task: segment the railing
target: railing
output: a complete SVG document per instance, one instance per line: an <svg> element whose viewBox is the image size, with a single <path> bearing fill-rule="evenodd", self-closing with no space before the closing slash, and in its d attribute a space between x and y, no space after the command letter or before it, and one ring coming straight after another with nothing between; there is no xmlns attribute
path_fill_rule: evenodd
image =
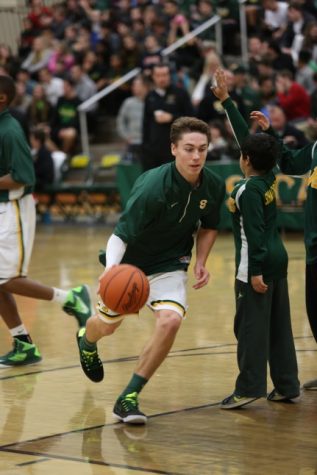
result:
<svg viewBox="0 0 317 475"><path fill-rule="evenodd" d="M98 102L102 98L108 95L119 87L132 79L140 73L141 68L135 68L116 81L81 104L78 108L79 112L81 144L83 154L90 156L90 152L87 121L87 112L91 106ZM216 15L204 23L185 35L174 43L166 48L161 53L162 57L166 57L183 45L204 31L214 26L215 28L216 45L217 51L220 56L222 55L222 33L221 20L220 16Z"/></svg>
<svg viewBox="0 0 317 475"><path fill-rule="evenodd" d="M245 8L246 0L239 0L239 8L240 26L241 48L241 55L243 64L247 67L248 63L248 54L247 33L247 28L246 13Z"/></svg>

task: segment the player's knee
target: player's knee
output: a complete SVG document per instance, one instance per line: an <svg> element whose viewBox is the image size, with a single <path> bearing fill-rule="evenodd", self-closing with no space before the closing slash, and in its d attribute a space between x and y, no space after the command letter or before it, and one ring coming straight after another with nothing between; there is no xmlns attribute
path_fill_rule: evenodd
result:
<svg viewBox="0 0 317 475"><path fill-rule="evenodd" d="M102 336L108 336L114 333L119 326L121 325L122 321L122 319L116 322L108 322L103 319L101 319L97 317L98 319L98 329Z"/></svg>
<svg viewBox="0 0 317 475"><path fill-rule="evenodd" d="M158 325L159 323L160 328L169 334L173 334L177 332L181 324L182 320L181 316L175 312L171 311L170 312L166 311L161 315L160 314Z"/></svg>

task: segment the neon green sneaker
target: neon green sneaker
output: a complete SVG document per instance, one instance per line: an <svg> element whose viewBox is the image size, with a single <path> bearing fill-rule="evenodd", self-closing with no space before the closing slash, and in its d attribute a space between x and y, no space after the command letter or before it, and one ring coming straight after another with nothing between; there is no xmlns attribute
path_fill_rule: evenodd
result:
<svg viewBox="0 0 317 475"><path fill-rule="evenodd" d="M131 424L146 424L147 420L146 415L139 410L138 403L138 394L135 392L128 394L123 397L119 397L116 402L113 411L113 416L119 421Z"/></svg>
<svg viewBox="0 0 317 475"><path fill-rule="evenodd" d="M92 381L96 383L102 381L104 377L104 373L103 364L98 355L97 348L93 351L89 351L85 349L82 343L82 338L85 333L86 328L81 328L77 333L77 342L79 350L81 366L86 376Z"/></svg>
<svg viewBox="0 0 317 475"><path fill-rule="evenodd" d="M80 328L85 326L87 320L92 314L91 301L89 293L88 286L84 285L72 289L68 292L66 301L63 306L63 309L66 313L75 317L77 321Z"/></svg>
<svg viewBox="0 0 317 475"><path fill-rule="evenodd" d="M0 367L12 367L16 366L29 365L37 363L42 360L41 355L36 345L26 342L20 340L14 337L14 342L12 350L6 354L0 357Z"/></svg>

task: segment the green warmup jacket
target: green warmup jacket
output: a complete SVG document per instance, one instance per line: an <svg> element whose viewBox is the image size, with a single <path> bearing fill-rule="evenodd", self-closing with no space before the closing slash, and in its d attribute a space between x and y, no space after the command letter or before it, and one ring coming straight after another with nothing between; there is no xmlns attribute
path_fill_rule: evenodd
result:
<svg viewBox="0 0 317 475"><path fill-rule="evenodd" d="M13 118L8 110L4 110L0 115L0 177L5 175L10 174L13 180L25 186L16 190L0 190L0 202L5 202L17 199L33 191L33 187L35 183L35 174L32 156L23 131L17 120Z"/></svg>
<svg viewBox="0 0 317 475"><path fill-rule="evenodd" d="M217 229L220 218L220 210L225 194L225 185L223 179L208 169L203 167L200 185L194 189L182 176L177 170L174 161L144 173L137 179L132 190L125 210L115 228L114 234L121 238L127 245L126 251L121 262L132 264L142 269L147 275L187 268L190 262L194 239L193 235L198 228L199 224L205 229Z"/></svg>
<svg viewBox="0 0 317 475"><path fill-rule="evenodd" d="M244 282L250 282L250 276L263 275L264 282L268 282L286 277L287 273L288 257L277 228L277 219L275 188L276 180L274 173L270 171L266 175L249 177L240 181L234 188L229 201L229 208L232 213L233 223L233 230L236 252L236 278ZM237 141L240 145L249 133L248 126L229 97L222 103L235 134Z"/></svg>
<svg viewBox="0 0 317 475"><path fill-rule="evenodd" d="M306 251L306 260L307 264L317 263L317 141L297 150L289 150L279 138L282 148L282 154L279 160L279 167L284 174L296 176L303 175L310 172L307 185L307 196L305 204L305 214L304 235ZM267 132L278 138L278 137L274 130L270 127Z"/></svg>

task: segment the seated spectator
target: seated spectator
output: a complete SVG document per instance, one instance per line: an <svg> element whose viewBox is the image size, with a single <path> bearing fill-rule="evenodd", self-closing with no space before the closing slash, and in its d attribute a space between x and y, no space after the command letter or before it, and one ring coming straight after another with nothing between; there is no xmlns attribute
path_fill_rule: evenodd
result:
<svg viewBox="0 0 317 475"><path fill-rule="evenodd" d="M69 71L71 67L75 62L74 56L69 49L66 42L59 40L54 40L53 45L53 49L49 58L47 65L47 69L54 75L58 72L58 63L62 63L63 67L63 71L65 72Z"/></svg>
<svg viewBox="0 0 317 475"><path fill-rule="evenodd" d="M197 108L205 95L206 88L209 84L216 70L221 64L221 60L218 54L212 49L204 58L204 65L202 73L199 78L193 90L191 98L192 100L193 106Z"/></svg>
<svg viewBox="0 0 317 475"><path fill-rule="evenodd" d="M51 106L49 102L46 97L44 88L41 84L37 84L34 89L31 102L27 110L27 115L29 123L32 127L40 126L44 127L48 126L50 120L51 110Z"/></svg>
<svg viewBox="0 0 317 475"><path fill-rule="evenodd" d="M31 51L33 42L35 37L36 37L36 33L29 18L25 17L22 21L22 30L19 38L18 47L18 56L21 60L22 61L28 56Z"/></svg>
<svg viewBox="0 0 317 475"><path fill-rule="evenodd" d="M267 109L268 109L268 115L272 126L279 136L288 147L295 149L299 149L307 145L308 141L303 132L294 126L288 123L285 113L282 108L276 105L269 105Z"/></svg>
<svg viewBox="0 0 317 475"><path fill-rule="evenodd" d="M47 47L42 37L38 37L34 39L31 51L27 57L23 62L21 66L22 68L27 70L31 75L33 79L37 79L37 74L42 68L46 67L49 61L52 51L51 49Z"/></svg>
<svg viewBox="0 0 317 475"><path fill-rule="evenodd" d="M267 110L267 106L271 104L275 104L276 102L276 96L275 83L273 77L274 76L261 76L259 79L259 89L261 104L261 108L260 110L267 115L268 115Z"/></svg>
<svg viewBox="0 0 317 475"><path fill-rule="evenodd" d="M302 49L304 49L310 51L312 55L312 60L314 64L314 68L316 72L317 70L317 22L315 21L308 24L304 32L304 36L302 44Z"/></svg>
<svg viewBox="0 0 317 475"><path fill-rule="evenodd" d="M23 81L19 80L17 81L16 82L16 93L15 97L11 103L12 108L13 107L21 113L26 115L30 104L32 100L32 94L28 94L26 87L26 85Z"/></svg>
<svg viewBox="0 0 317 475"><path fill-rule="evenodd" d="M39 128L36 128L31 131L30 138L30 142L33 156L34 160L34 167L36 179L35 191L42 191L46 185L54 183L54 165L51 153L45 144L46 140L46 135L43 129Z"/></svg>
<svg viewBox="0 0 317 475"><path fill-rule="evenodd" d="M228 142L226 136L226 132L225 128L224 123L218 120L215 120L210 123L211 141L208 148L207 160L215 160L219 161L228 157Z"/></svg>
<svg viewBox="0 0 317 475"><path fill-rule="evenodd" d="M58 100L64 93L64 84L63 79L56 77L55 78L47 68L43 68L39 73L39 80L44 89L46 97L49 102L51 106L55 106Z"/></svg>
<svg viewBox="0 0 317 475"><path fill-rule="evenodd" d="M272 40L268 42L266 58L271 61L271 64L274 70L275 71L288 70L294 73L295 72L295 68L292 56L288 53L282 51L278 43L278 42Z"/></svg>
<svg viewBox="0 0 317 475"><path fill-rule="evenodd" d="M285 70L278 73L275 80L278 102L286 114L287 120L292 121L298 121L307 119L310 114L310 97L303 87L294 81L293 74L289 71Z"/></svg>
<svg viewBox="0 0 317 475"><path fill-rule="evenodd" d="M70 75L73 81L74 81L76 94L82 103L94 95L97 91L96 85L83 70L83 68L78 64L76 64L71 67L70 71ZM92 108L96 109L97 105Z"/></svg>
<svg viewBox="0 0 317 475"><path fill-rule="evenodd" d="M122 38L122 51L121 53L123 61L124 66L127 71L131 70L139 66L141 57L141 51L138 43L133 35L129 33Z"/></svg>
<svg viewBox="0 0 317 475"><path fill-rule="evenodd" d="M267 43L260 38L260 36L255 35L248 37L248 62L250 74L253 76L259 76L258 68L258 64L267 51Z"/></svg>
<svg viewBox="0 0 317 475"><path fill-rule="evenodd" d="M16 77L16 75L19 69L20 65L18 58L13 55L10 47L6 44L2 43L1 45L0 43L0 66L5 68L8 74L12 77Z"/></svg>
<svg viewBox="0 0 317 475"><path fill-rule="evenodd" d="M25 93L30 96L32 95L33 91L34 88L37 83L38 82L31 78L31 75L28 70L21 68L18 72L16 76L16 81L19 82L23 83L25 87Z"/></svg>
<svg viewBox="0 0 317 475"><path fill-rule="evenodd" d="M312 56L311 52L308 50L300 50L298 58L297 70L295 76L295 81L303 87L308 93L308 94L312 94L315 88L314 79L313 81L314 70L311 66L311 62Z"/></svg>
<svg viewBox="0 0 317 475"><path fill-rule="evenodd" d="M50 24L51 31L53 32L53 36L58 40L62 40L64 39L65 31L66 27L69 25L69 21L66 16L66 11L65 6L57 4L58 5L53 5L52 10L52 20Z"/></svg>
<svg viewBox="0 0 317 475"><path fill-rule="evenodd" d="M285 31L287 26L288 20L287 11L288 13L288 3L283 1L271 0L262 0L262 6L264 10L264 14L263 23L261 28L264 34L268 37L277 40L281 38Z"/></svg>
<svg viewBox="0 0 317 475"><path fill-rule="evenodd" d="M55 108L54 108L50 125L51 133L51 140L56 144L55 149L61 150L68 154L75 152L76 148L79 130L79 124L78 107L81 101L76 94L74 81L70 78L64 78L64 92L63 96L59 98Z"/></svg>
<svg viewBox="0 0 317 475"><path fill-rule="evenodd" d="M95 52L89 51L83 56L82 66L83 72L96 84L97 90L101 89L106 85L106 81L105 77L107 69L99 54L98 57Z"/></svg>
<svg viewBox="0 0 317 475"><path fill-rule="evenodd" d="M27 16L28 20L31 22L32 28L35 34L40 34L44 28L49 26L52 20L52 10L48 7L45 6L43 0L30 0L30 8L29 12Z"/></svg>
<svg viewBox="0 0 317 475"><path fill-rule="evenodd" d="M284 34L281 39L281 44L284 52L291 54L294 62L296 65L298 57L298 54L302 46L305 31L310 22L314 22L315 20L314 16L307 12L299 0L290 2L288 9L288 22L287 27Z"/></svg>
<svg viewBox="0 0 317 475"><path fill-rule="evenodd" d="M253 110L258 110L261 106L261 99L259 91L253 86L247 71L245 67L241 66L237 66L232 69L234 76L234 90L242 99L246 113L247 119Z"/></svg>
<svg viewBox="0 0 317 475"><path fill-rule="evenodd" d="M141 59L141 63L140 65L144 74L148 76L152 75L152 69L154 65L160 64L162 58L161 57L162 46L159 43L155 36L150 34L146 36L144 43L144 50Z"/></svg>

